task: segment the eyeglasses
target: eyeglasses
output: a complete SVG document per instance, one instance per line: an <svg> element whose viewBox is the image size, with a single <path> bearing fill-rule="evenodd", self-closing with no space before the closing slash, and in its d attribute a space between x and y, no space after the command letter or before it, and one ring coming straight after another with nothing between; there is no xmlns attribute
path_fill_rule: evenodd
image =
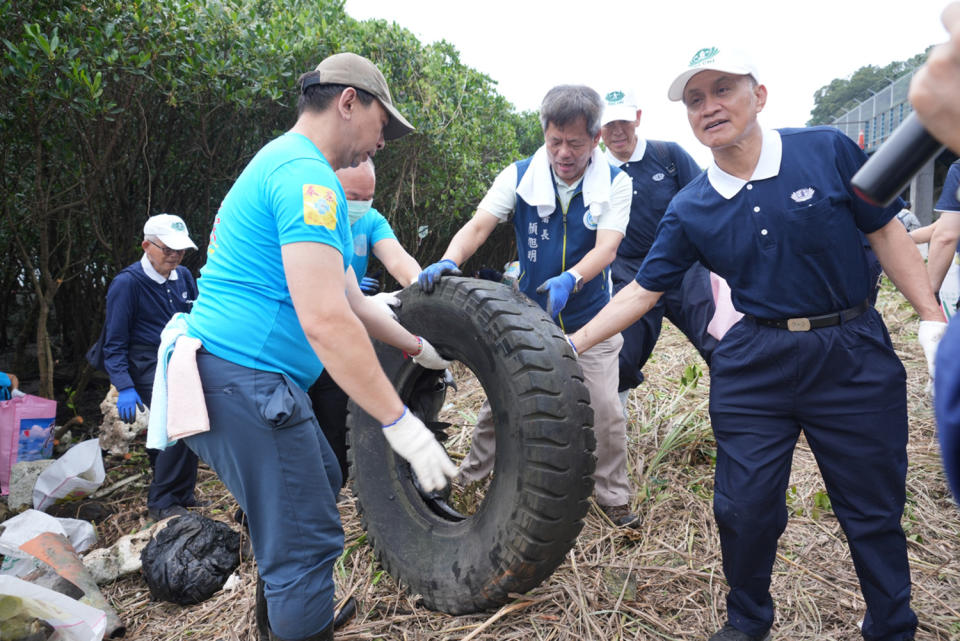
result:
<svg viewBox="0 0 960 641"><path fill-rule="evenodd" d="M151 244L158 248L162 251L164 256L184 255L186 250L185 249L175 250L168 247L162 246L158 244L151 240L148 240Z"/></svg>

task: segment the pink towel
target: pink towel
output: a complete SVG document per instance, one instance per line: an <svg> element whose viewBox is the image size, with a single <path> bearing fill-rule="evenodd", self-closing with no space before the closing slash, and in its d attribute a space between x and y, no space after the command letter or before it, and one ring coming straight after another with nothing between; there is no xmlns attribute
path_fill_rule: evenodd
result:
<svg viewBox="0 0 960 641"><path fill-rule="evenodd" d="M187 336L181 336L177 340L167 368L167 438L171 441L204 432L209 431L210 427L203 391L196 360L196 352L201 346L201 340Z"/></svg>
<svg viewBox="0 0 960 641"><path fill-rule="evenodd" d="M710 278L715 304L715 312L707 328L708 333L719 341L731 327L744 316L734 308L731 297L731 291L725 280L711 272Z"/></svg>

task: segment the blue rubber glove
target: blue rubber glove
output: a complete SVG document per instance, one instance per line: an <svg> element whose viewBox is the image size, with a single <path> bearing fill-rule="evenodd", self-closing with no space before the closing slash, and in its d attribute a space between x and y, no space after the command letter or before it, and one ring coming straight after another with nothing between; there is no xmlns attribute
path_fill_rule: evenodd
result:
<svg viewBox="0 0 960 641"><path fill-rule="evenodd" d="M11 395L12 381L6 373L0 371L0 401L11 400Z"/></svg>
<svg viewBox="0 0 960 641"><path fill-rule="evenodd" d="M536 293L541 294L548 293L546 312L553 318L557 317L567 304L568 299L576 284L576 280L574 276L568 272L563 273L547 280L537 288Z"/></svg>
<svg viewBox="0 0 960 641"><path fill-rule="evenodd" d="M145 409L143 403L135 389L132 387L119 390L117 404L118 413L122 421L129 424L134 423L136 419L136 411L138 407L142 411Z"/></svg>
<svg viewBox="0 0 960 641"><path fill-rule="evenodd" d="M456 263L449 259L445 259L428 266L422 270L418 277L418 282L421 289L426 293L432 293L435 284L440 278L444 274L460 275L461 273Z"/></svg>
<svg viewBox="0 0 960 641"><path fill-rule="evenodd" d="M366 295L370 295L377 294L381 288L380 281L376 278L364 276L360 281L359 286L362 292Z"/></svg>

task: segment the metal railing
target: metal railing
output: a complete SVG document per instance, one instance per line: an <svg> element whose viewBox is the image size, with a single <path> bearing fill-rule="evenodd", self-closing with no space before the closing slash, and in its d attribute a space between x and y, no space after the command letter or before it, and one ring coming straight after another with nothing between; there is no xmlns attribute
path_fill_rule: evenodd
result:
<svg viewBox="0 0 960 641"><path fill-rule="evenodd" d="M875 151L891 134L909 114L913 110L907 98L912 71L895 80L889 85L866 100L833 121L831 125L839 129L856 142L868 153Z"/></svg>

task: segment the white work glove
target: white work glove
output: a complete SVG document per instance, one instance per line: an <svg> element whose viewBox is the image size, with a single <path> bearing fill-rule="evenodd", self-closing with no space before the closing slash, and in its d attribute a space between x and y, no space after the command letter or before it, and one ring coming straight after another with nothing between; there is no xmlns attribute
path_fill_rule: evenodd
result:
<svg viewBox="0 0 960 641"><path fill-rule="evenodd" d="M428 492L439 491L447 485L447 479L455 477L457 473L457 468L447 455L444 449L435 436L424 424L405 407L401 417L389 425L383 427L383 434L393 450L409 462L422 488Z"/></svg>
<svg viewBox="0 0 960 641"><path fill-rule="evenodd" d="M375 303L382 308L385 313L389 315L392 319L396 320L397 316L393 308L396 307L400 307L401 302L395 293L382 292L377 294L367 297L370 301Z"/></svg>
<svg viewBox="0 0 960 641"><path fill-rule="evenodd" d="M427 369L442 370L451 367L451 361L442 358L433 346L424 338L417 336L421 344L421 349L419 353L415 355L410 355L411 359L420 366Z"/></svg>
<svg viewBox="0 0 960 641"><path fill-rule="evenodd" d="M932 393L932 385L934 378L934 366L937 348L940 341L947 327L947 323L940 321L920 321L918 332L918 341L923 349L926 357L930 380L927 387L928 391Z"/></svg>

